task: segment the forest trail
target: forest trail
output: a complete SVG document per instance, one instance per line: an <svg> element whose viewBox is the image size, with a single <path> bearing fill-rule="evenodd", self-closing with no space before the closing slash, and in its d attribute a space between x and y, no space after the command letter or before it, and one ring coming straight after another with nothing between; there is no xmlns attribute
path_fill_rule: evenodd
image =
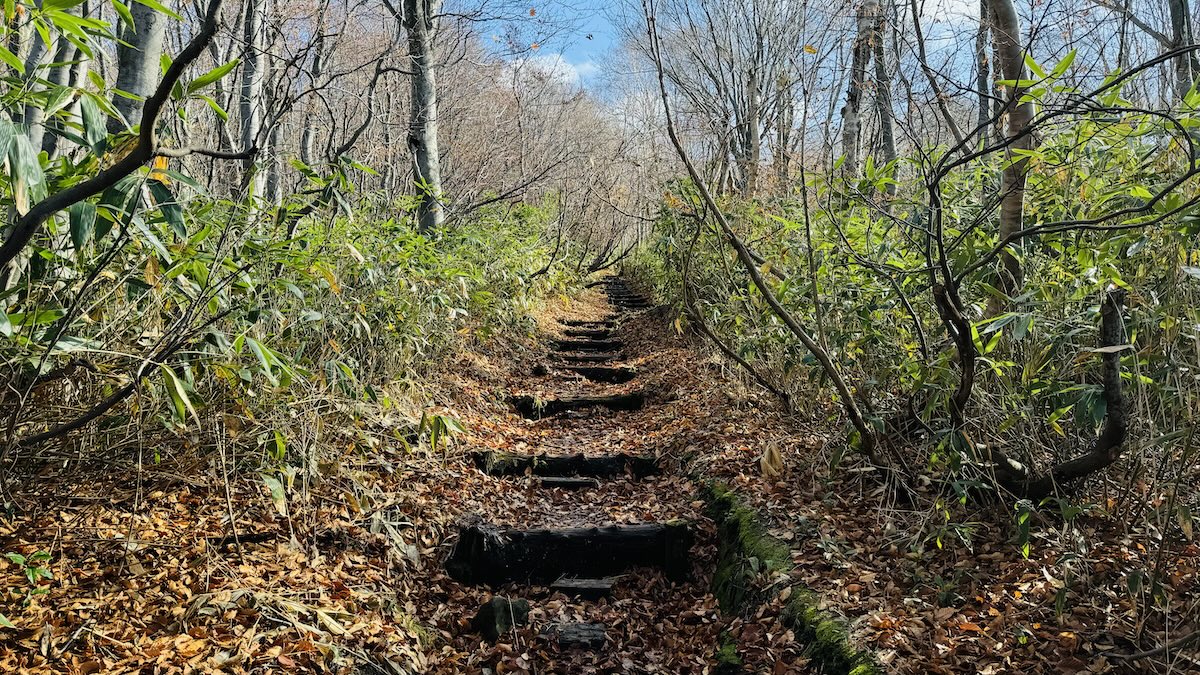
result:
<svg viewBox="0 0 1200 675"><path fill-rule="evenodd" d="M558 320L561 335L547 341L551 348L546 363L533 367L535 378L511 393L509 403L527 422L525 437L514 439L515 452L476 450L470 457L475 467L490 480L524 484L534 507L504 514L500 506L462 525L445 567L453 579L449 595L478 599L478 589L491 590L476 617L449 627L463 658L440 672L554 672L715 673L713 662L724 624L709 586L714 565L714 528L676 462L661 453L630 448L629 437L663 408L658 394L638 370L656 354L633 342L625 319L652 306L647 299L613 276L602 283L611 313L584 314ZM470 614L469 602L460 611Z"/></svg>

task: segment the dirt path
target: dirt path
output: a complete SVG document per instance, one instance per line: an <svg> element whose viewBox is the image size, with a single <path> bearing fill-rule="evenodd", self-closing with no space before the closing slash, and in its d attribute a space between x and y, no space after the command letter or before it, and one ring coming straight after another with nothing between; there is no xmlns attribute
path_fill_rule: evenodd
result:
<svg viewBox="0 0 1200 675"><path fill-rule="evenodd" d="M676 423L663 418L666 392L656 390L643 374L655 353L631 341L624 321L650 305L619 281L604 286L612 310L606 315L578 315L560 320L561 338L550 341L551 352L524 389L510 392L510 403L528 421L504 443L511 451L478 451L472 456L475 468L487 483L485 492L513 487L525 493L523 505L498 497L460 531L447 565L452 573L434 584L440 610L433 620L452 645L443 649L438 672L635 673L716 673L715 654L727 625L709 588L715 561L714 529L691 481L681 475L678 462L652 443L653 429ZM562 588L561 578L588 580L564 585L582 588ZM486 604L483 616L472 618Z"/></svg>

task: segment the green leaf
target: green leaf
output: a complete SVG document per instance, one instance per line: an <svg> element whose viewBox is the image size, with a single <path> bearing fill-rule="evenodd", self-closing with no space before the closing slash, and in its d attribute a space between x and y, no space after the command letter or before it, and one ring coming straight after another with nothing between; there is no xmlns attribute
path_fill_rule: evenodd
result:
<svg viewBox="0 0 1200 675"><path fill-rule="evenodd" d="M1033 58L1027 51L1023 55L1024 62L1027 68L1039 79L1044 79L1048 76L1045 71ZM1032 86L1029 84L1022 84L1023 87Z"/></svg>
<svg viewBox="0 0 1200 675"><path fill-rule="evenodd" d="M192 404L183 384L171 367L161 363L160 368L175 410L177 418L180 422L185 422L189 413L199 426L200 421L195 409Z"/></svg>
<svg viewBox="0 0 1200 675"><path fill-rule="evenodd" d="M275 477L268 474L262 474L263 481L267 486L269 490L272 503L279 514L283 517L287 517L288 513L286 494L284 487L281 481Z"/></svg>
<svg viewBox="0 0 1200 675"><path fill-rule="evenodd" d="M236 68L241 59L235 59L229 62L215 68L193 80L187 86L187 93L192 94L201 89L214 83Z"/></svg>
<svg viewBox="0 0 1200 675"><path fill-rule="evenodd" d="M200 97L213 111L223 122L227 122L229 117L228 113L217 103L217 101L210 97L205 95L200 95Z"/></svg>
<svg viewBox="0 0 1200 675"><path fill-rule="evenodd" d="M246 342L260 363L261 371L273 385L278 386L279 383L272 370L270 351L256 339L247 337Z"/></svg>
<svg viewBox="0 0 1200 675"><path fill-rule="evenodd" d="M107 138L106 120L94 96L89 93L84 93L80 99L80 111L84 128L84 137L88 145L92 146L94 150L99 150L99 143Z"/></svg>
<svg viewBox="0 0 1200 675"><path fill-rule="evenodd" d="M123 23L128 26L133 25L133 18L128 6L118 0L111 0L112 5Z"/></svg>
<svg viewBox="0 0 1200 675"><path fill-rule="evenodd" d="M24 65L18 57L5 47L0 44L0 59L19 74L23 75L25 71Z"/></svg>
<svg viewBox="0 0 1200 675"><path fill-rule="evenodd" d="M17 629L17 626L10 621L4 614L0 614L0 627L13 629Z"/></svg>
<svg viewBox="0 0 1200 675"><path fill-rule="evenodd" d="M1051 78L1059 78L1069 69L1075 59L1077 54L1076 50L1073 49L1065 55L1053 69L1050 75Z"/></svg>
<svg viewBox="0 0 1200 675"><path fill-rule="evenodd" d="M41 7L44 11L57 10L65 10L83 3L83 0L43 0Z"/></svg>
<svg viewBox="0 0 1200 675"><path fill-rule="evenodd" d="M186 239L187 231L182 209L169 187L158 180L148 180L147 184L155 202L173 231L181 239Z"/></svg>
<svg viewBox="0 0 1200 675"><path fill-rule="evenodd" d="M86 201L77 203L69 207L70 234L73 245L77 252L81 252L93 235L95 227L97 212L95 204Z"/></svg>
<svg viewBox="0 0 1200 675"><path fill-rule="evenodd" d="M166 15L176 20L182 21L182 17L165 6L155 0L133 0L136 2Z"/></svg>

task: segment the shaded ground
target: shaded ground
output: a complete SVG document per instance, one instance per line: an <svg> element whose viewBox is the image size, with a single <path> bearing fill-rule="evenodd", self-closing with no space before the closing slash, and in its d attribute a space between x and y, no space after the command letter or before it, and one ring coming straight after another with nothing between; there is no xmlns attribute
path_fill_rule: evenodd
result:
<svg viewBox="0 0 1200 675"><path fill-rule="evenodd" d="M826 420L788 417L699 352L652 309L624 319L618 333L639 376L624 385L599 385L537 368L551 363L546 340L479 343L430 382L440 413L455 417L468 429L443 452L399 440L411 432L400 409L329 409L316 462L288 456L282 501L253 469L264 459L259 439L240 437L228 415L205 423L225 429L224 452L196 452L185 438L147 438L145 454L86 462L67 450L49 449L39 476L12 485L12 504L0 519L0 552L50 554L42 564L54 577L30 582L21 566L0 562L0 611L17 625L0 631L0 672L377 672L707 672L721 631L728 630L753 673L803 672L807 664L776 616L781 597L746 619L721 618L706 585L715 549L691 473L722 479L763 513L773 534L790 544L796 569L788 580L762 579L781 589L798 580L819 591L826 608L847 618L854 638L875 650L887 673L1197 672L1196 652L1125 662L1116 656L1155 646L1168 626L1172 636L1185 634L1194 615L1200 550L1190 542L1166 545L1146 519L1135 523L1119 517L1135 494L1101 498L1067 526L1050 517L1037 524L1028 560L1022 557L1003 509L965 507L949 499L945 513L896 505L851 458L830 478ZM514 585L491 590L532 600L533 624L491 647L467 625L490 589L458 585L442 572L457 523L472 514L519 527L687 519L698 527L693 584L672 585L653 572L628 575L610 600L580 603L542 589ZM614 480L581 494L542 489L529 477L495 478L483 475L465 456L473 448L524 452L651 452L668 468L660 477ZM510 394L640 390L651 400L637 412L590 412L537 421L522 419L507 401ZM560 654L534 634L553 620L602 621L609 626L607 647L596 654ZM538 316L543 338L561 334L558 319L606 314L601 295L594 291ZM1147 569L1162 572L1157 599L1133 578ZM778 476L761 460L768 449L780 457ZM231 537L230 511L241 543Z"/></svg>

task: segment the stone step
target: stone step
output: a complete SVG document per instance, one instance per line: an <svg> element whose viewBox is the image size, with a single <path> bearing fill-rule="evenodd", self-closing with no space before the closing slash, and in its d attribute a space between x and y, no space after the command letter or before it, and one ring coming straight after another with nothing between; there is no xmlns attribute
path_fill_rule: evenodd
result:
<svg viewBox="0 0 1200 675"><path fill-rule="evenodd" d="M557 645L559 649L582 649L597 650L603 648L607 641L605 624L593 623L553 623L546 626L541 633L543 637Z"/></svg>
<svg viewBox="0 0 1200 675"><path fill-rule="evenodd" d="M622 347L622 343L614 339L565 339L554 341L556 351L563 352L586 352L590 353L595 352L610 352L619 351Z"/></svg>
<svg viewBox="0 0 1200 675"><path fill-rule="evenodd" d="M549 587L553 590L560 592L570 597L577 597L587 600L595 600L610 595L615 584L616 579L612 577L598 578L583 578L565 577L557 580Z"/></svg>
<svg viewBox="0 0 1200 675"><path fill-rule="evenodd" d="M545 488L558 488L568 490L593 489L600 487L600 481L594 478L580 477L552 476L540 477L540 485Z"/></svg>
<svg viewBox="0 0 1200 675"><path fill-rule="evenodd" d="M511 402L515 409L527 419L541 419L570 411L596 407L600 407L615 411L631 411L641 409L645 404L645 394L639 391L607 395L590 395L570 396L556 399L540 400L531 395L521 395L512 397Z"/></svg>
<svg viewBox="0 0 1200 675"><path fill-rule="evenodd" d="M479 522L460 527L458 538L445 566L451 577L464 584L500 584L512 582L551 583L565 576L597 578L622 574L634 568L645 567L661 569L667 578L676 581L686 581L690 572L690 551L694 534L685 522L645 523L582 528L518 530Z"/></svg>
<svg viewBox="0 0 1200 675"><path fill-rule="evenodd" d="M497 476L518 476L527 473L545 477L568 476L580 476L592 478L610 478L629 474L637 478L659 474L661 469L656 458L650 455L635 455L627 453L616 453L597 456L589 456L581 454L568 455L528 454L517 454L492 451L477 451L472 453L472 460L476 467L488 475Z"/></svg>
<svg viewBox="0 0 1200 675"><path fill-rule="evenodd" d="M628 367L586 366L568 366L567 370L578 374L590 381L614 384L622 384L630 381L636 377L637 373L636 369Z"/></svg>

